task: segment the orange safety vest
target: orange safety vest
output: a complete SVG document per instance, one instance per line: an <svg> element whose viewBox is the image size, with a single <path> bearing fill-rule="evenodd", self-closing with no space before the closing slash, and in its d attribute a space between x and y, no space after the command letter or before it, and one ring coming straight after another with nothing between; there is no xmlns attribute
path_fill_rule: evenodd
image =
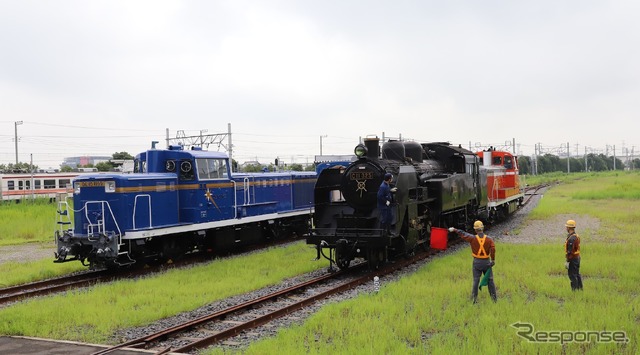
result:
<svg viewBox="0 0 640 355"><path fill-rule="evenodd" d="M477 254L473 252L472 248L472 253L473 257L482 259L486 259L490 257L489 256L486 251L484 247L484 245L487 236L485 235L481 239L477 234L476 237L477 242L478 240L479 245L479 249Z"/></svg>
<svg viewBox="0 0 640 355"><path fill-rule="evenodd" d="M570 252L574 255L580 255L580 239L577 233L575 233L573 234L568 236L565 241L565 255ZM577 243L577 249L575 253L572 252L574 251L568 251L567 249L568 243L568 239L573 235L577 236L576 237Z"/></svg>

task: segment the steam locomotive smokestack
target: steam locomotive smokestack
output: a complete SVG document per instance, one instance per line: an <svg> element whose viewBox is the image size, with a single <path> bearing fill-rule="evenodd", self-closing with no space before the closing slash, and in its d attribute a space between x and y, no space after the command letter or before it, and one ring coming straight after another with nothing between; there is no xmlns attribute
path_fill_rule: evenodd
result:
<svg viewBox="0 0 640 355"><path fill-rule="evenodd" d="M377 160L379 159L380 151L379 142L379 138L375 137L377 138L365 138L364 141L365 146L367 150L367 158L378 161Z"/></svg>

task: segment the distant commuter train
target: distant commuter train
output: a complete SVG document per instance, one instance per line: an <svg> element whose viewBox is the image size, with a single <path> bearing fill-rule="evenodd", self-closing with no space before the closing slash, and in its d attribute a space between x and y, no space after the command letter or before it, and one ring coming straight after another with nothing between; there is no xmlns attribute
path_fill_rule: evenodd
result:
<svg viewBox="0 0 640 355"><path fill-rule="evenodd" d="M186 150L181 146L172 146L165 150L147 150L136 157L134 174L107 173L79 175L73 182L73 204L63 201L59 202L56 236L57 250L55 262L78 260L89 267L114 266L129 264L139 261L172 259L194 251L228 249L279 237L284 233L296 233L300 235L308 231L309 218L313 210L313 189L316 179L316 172L231 173L229 156L223 153L203 151L199 149Z"/></svg>
<svg viewBox="0 0 640 355"><path fill-rule="evenodd" d="M26 198L54 198L59 194L72 193L72 180L80 174L76 172L70 172L68 173L36 173L32 174L24 173L0 174L0 195L3 201L9 201L20 200Z"/></svg>
<svg viewBox="0 0 640 355"><path fill-rule="evenodd" d="M355 148L357 159L349 164L339 165L323 170L319 173L314 194L315 205L314 226L306 241L316 246L318 259L322 255L341 268L346 268L355 257L367 260L373 268L392 258L412 252L419 246L429 246L433 228L455 227L469 229L477 219L490 223L503 219L518 209L524 199L524 192L520 184L516 157L509 153L492 149L475 154L467 149L447 143L426 143L389 141L380 148L379 139L367 139ZM380 225L380 212L377 207L377 192L386 172L393 175L393 183L397 188L392 206L393 218L391 232L386 232ZM325 248L329 250L328 257L324 252Z"/></svg>

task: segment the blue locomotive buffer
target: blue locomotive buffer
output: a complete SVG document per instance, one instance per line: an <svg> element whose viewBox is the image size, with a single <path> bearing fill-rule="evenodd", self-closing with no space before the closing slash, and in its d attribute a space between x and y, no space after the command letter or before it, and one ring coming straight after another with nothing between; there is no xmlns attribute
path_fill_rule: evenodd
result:
<svg viewBox="0 0 640 355"><path fill-rule="evenodd" d="M79 260L90 267L115 266L133 263L140 260L169 260L195 251L228 249L255 243L293 233L302 234L308 229L309 216L313 211L313 189L316 179L315 172L247 173L230 173L228 156L223 153L198 150L184 150L180 147L171 147L167 150L150 150L137 156L135 174L107 173L82 176L74 180L73 206L65 200L58 203L58 226L55 237L57 245L56 262Z"/></svg>

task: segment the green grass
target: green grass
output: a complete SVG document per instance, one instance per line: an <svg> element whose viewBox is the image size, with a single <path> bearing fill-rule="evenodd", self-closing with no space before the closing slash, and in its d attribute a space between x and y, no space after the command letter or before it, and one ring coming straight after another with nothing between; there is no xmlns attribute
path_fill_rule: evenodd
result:
<svg viewBox="0 0 640 355"><path fill-rule="evenodd" d="M42 260L25 262L8 262L0 264L0 288L12 286L31 282L55 277L88 269L79 262L70 262L61 264L53 263L53 252L50 257Z"/></svg>
<svg viewBox="0 0 640 355"><path fill-rule="evenodd" d="M514 323L529 322L539 331L616 330L625 331L632 342L626 346L611 344L565 344L568 353L621 353L634 354L638 349L638 323L640 319L640 305L637 286L640 281L640 260L636 251L620 245L603 244L585 247L586 258L581 271L584 278L585 292L572 293L563 265L562 253L556 245L537 246L509 244L499 244L499 264L494 268L499 297L497 305L492 303L485 288L480 292L479 307L471 305L469 299L471 288L471 262L468 250L431 262L414 274L397 282L384 285L378 294L367 294L356 299L325 307L302 325L278 332L278 336L253 345L245 352L249 354L325 354L329 353L350 354L375 353L411 354L480 353L557 353L563 348L558 344L535 344L518 337Z"/></svg>
<svg viewBox="0 0 640 355"><path fill-rule="evenodd" d="M37 199L33 201L26 200L20 203L0 203L0 246L13 245L38 242L48 242L52 241L56 225L56 203L49 203L49 199Z"/></svg>
<svg viewBox="0 0 640 355"><path fill-rule="evenodd" d="M415 273L396 282L384 283L378 294L364 294L356 299L327 306L300 325L279 331L277 336L254 344L242 352L250 354L334 354L514 353L527 354L565 353L612 354L634 354L639 352L640 294L638 287L640 280L640 227L636 194L639 173L559 174L548 180L562 182L548 191L529 218L546 220L562 213L600 219L600 230L581 231L578 217L578 231L583 238L582 272L585 288L584 292L571 293L564 265L562 227L548 231L557 237L558 243L526 245L497 242L498 258L494 273L500 302L493 304L484 288L477 307L469 303L471 283L471 259L468 248L453 255L431 261ZM26 302L0 310L0 334L44 337L94 342L105 342L115 330L150 323L157 319L195 308L212 301L252 290L319 267L326 267L326 263L308 262L315 252L299 243L289 247L232 259L218 261L186 271L172 270L160 276L99 286L85 290ZM631 342L625 345L598 342L559 344L530 343L517 335L516 322L529 322L539 331L624 331Z"/></svg>
<svg viewBox="0 0 640 355"><path fill-rule="evenodd" d="M558 243L522 245L497 242L498 253L495 274L499 300L496 305L490 301L486 288L481 291L478 306L473 306L469 300L471 289L471 258L467 249L450 256L431 261L414 274L383 286L379 293L363 295L348 301L326 306L302 324L278 332L277 336L254 344L241 352L249 354L376 354L380 353L397 354L501 353L532 354L562 353L613 354L635 354L639 352L640 294L638 287L640 280L640 231L634 198L638 173L618 173L614 174L586 174L568 179L547 193L530 218L547 219L559 214L587 215L600 219L600 231L590 231L583 236L581 272L585 288L583 292L572 292L564 266L562 231L550 230L549 234L558 234ZM626 344L597 342L547 343L533 343L519 337L513 323L526 322L532 324L536 331L624 331L630 342ZM617 191L616 186L632 186L629 191L608 196L601 191ZM591 240L590 233L599 234L598 242ZM232 352L214 348L210 353Z"/></svg>
<svg viewBox="0 0 640 355"><path fill-rule="evenodd" d="M70 292L66 294L31 300L0 310L0 335L19 335L102 343L106 342L116 329L144 325L156 320L194 309L211 302L281 282L285 279L326 266L322 263L310 261L313 251L301 241L285 247L274 248L267 251L240 257L217 260L205 265L195 266L187 270L171 270L159 275L138 280L122 281Z"/></svg>

